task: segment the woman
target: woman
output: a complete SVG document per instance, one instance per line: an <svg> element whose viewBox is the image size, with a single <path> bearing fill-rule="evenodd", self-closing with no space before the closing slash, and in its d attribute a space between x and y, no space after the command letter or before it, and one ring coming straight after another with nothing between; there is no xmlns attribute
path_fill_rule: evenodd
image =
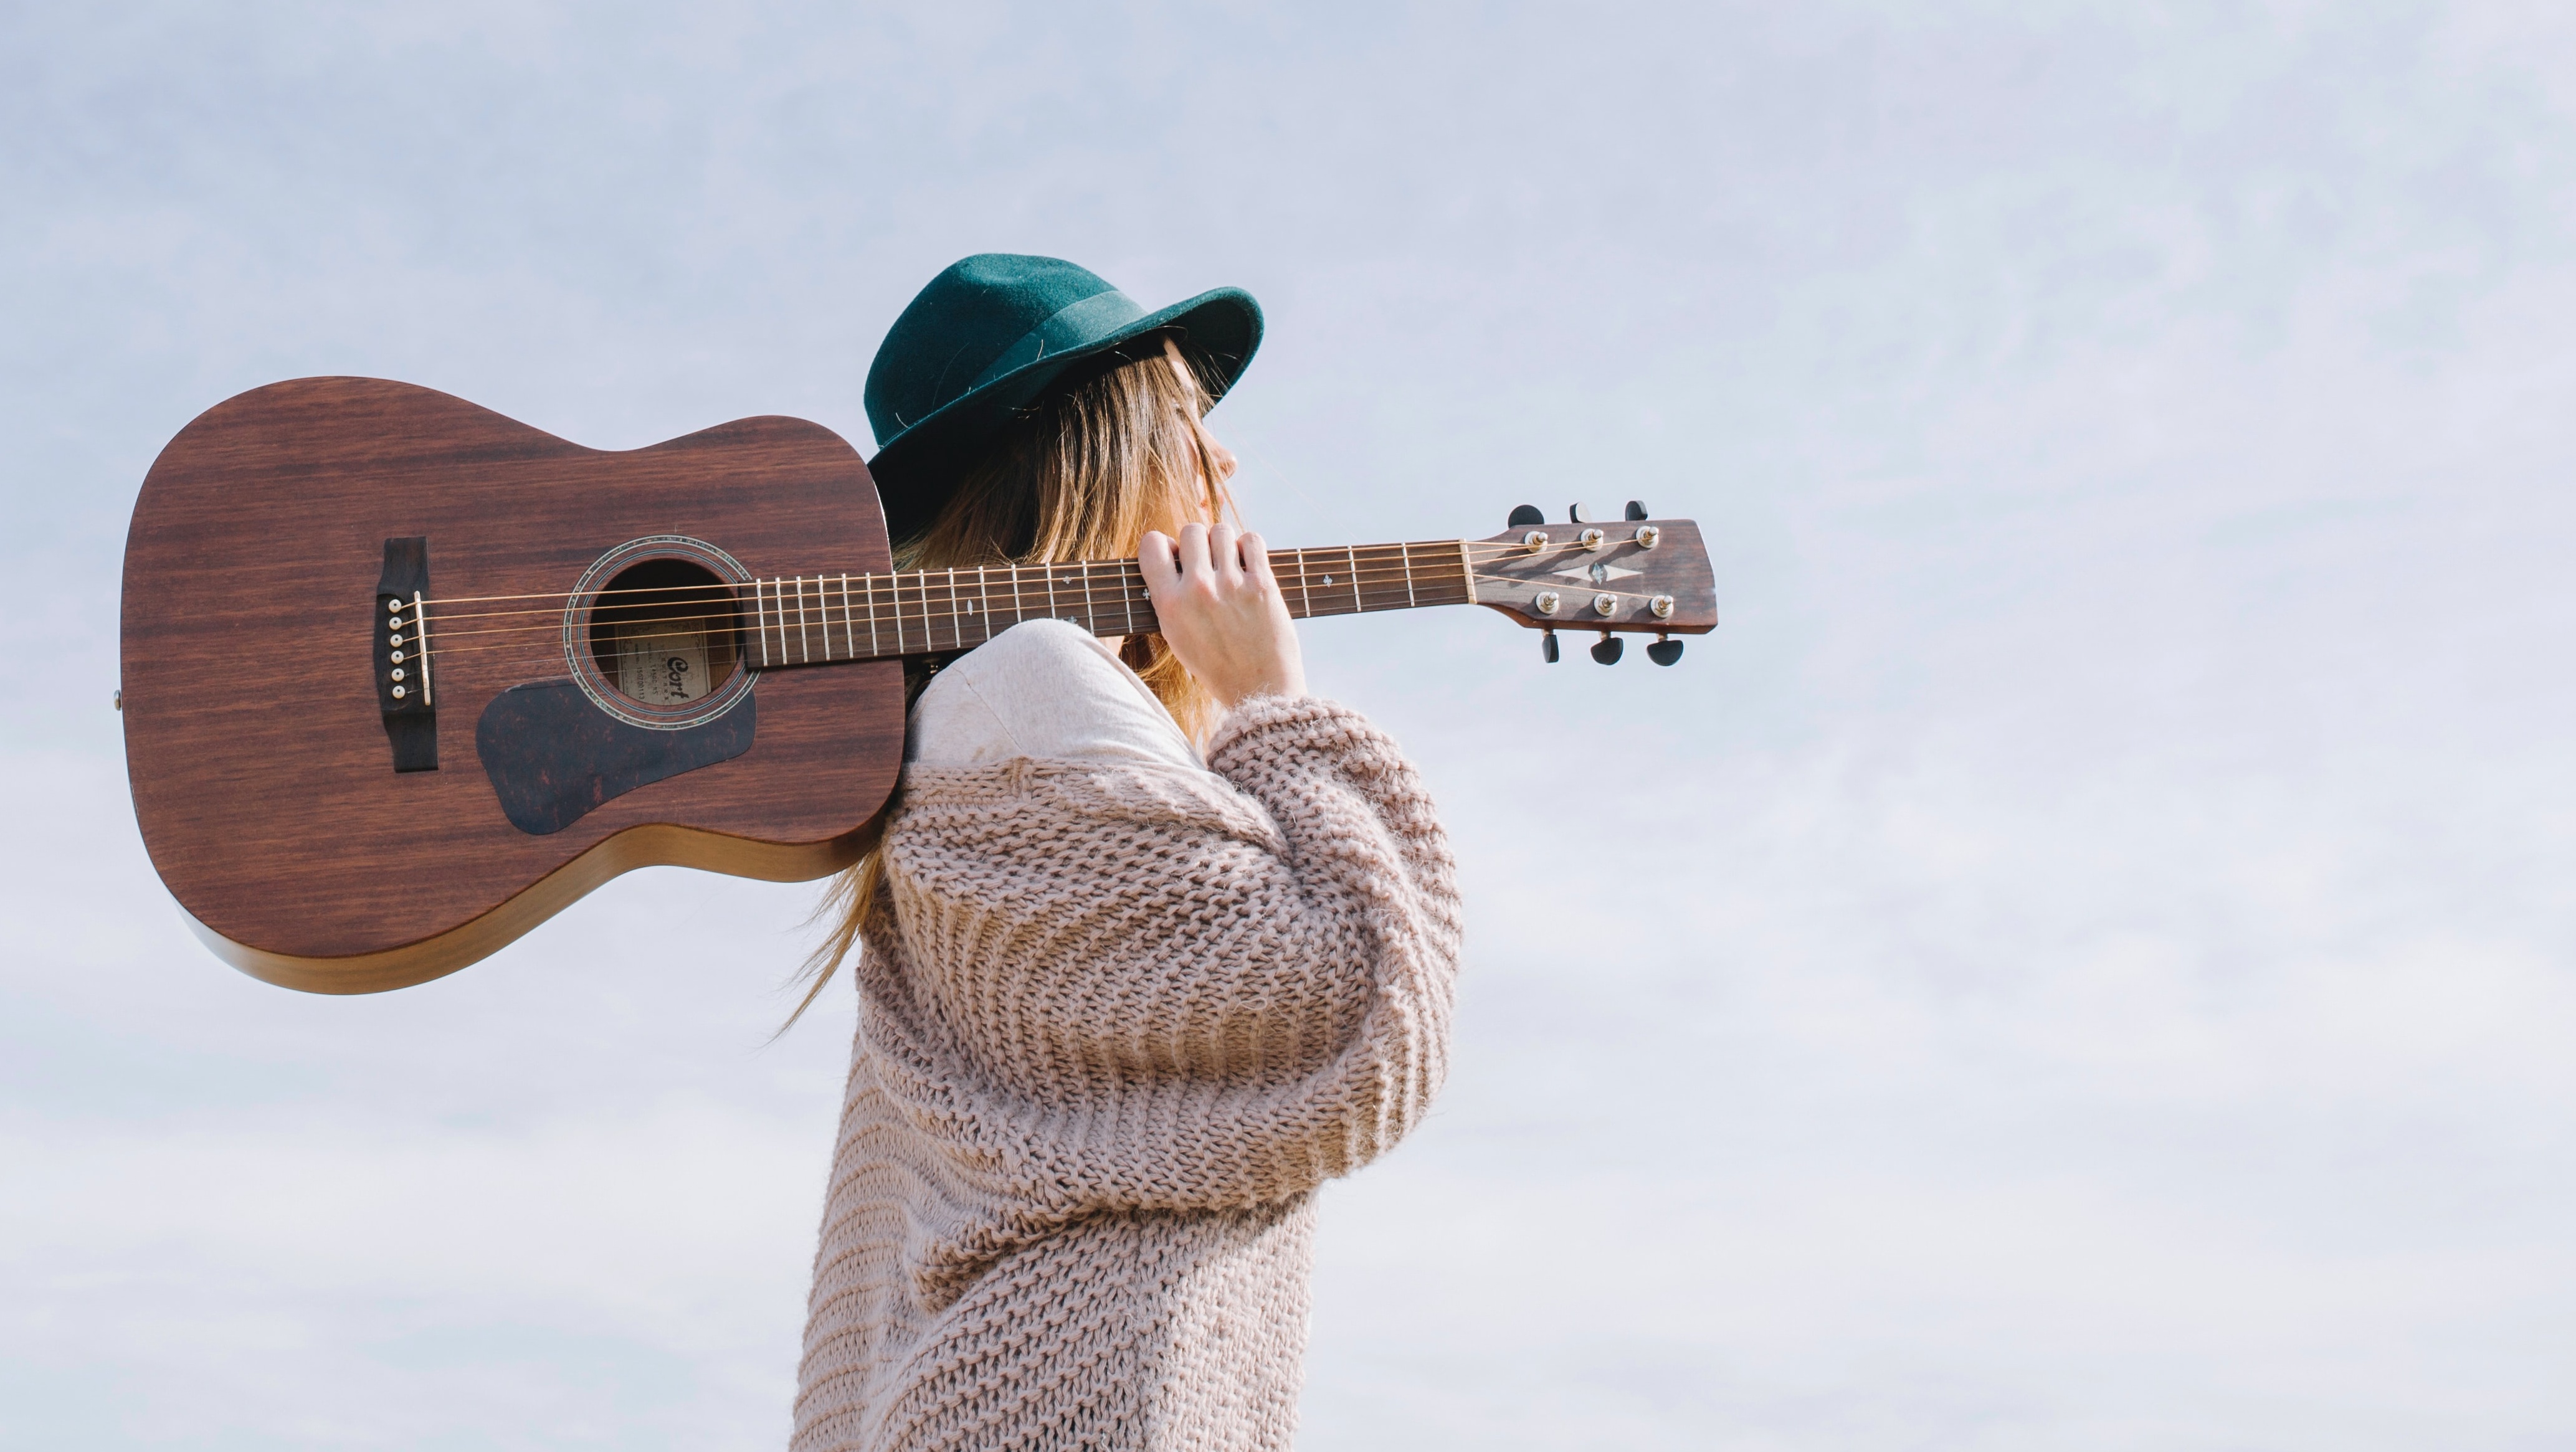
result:
<svg viewBox="0 0 2576 1452"><path fill-rule="evenodd" d="M916 682L900 801L878 849L843 879L841 931L819 956L816 988L855 947L859 1026L816 1262L793 1445L796 1450L932 1448L1286 1448L1292 1436L1305 1333L1314 1189L1386 1150L1420 1118L1443 1073L1459 929L1452 863L1430 802L1392 742L1353 711L1306 696L1297 640L1259 538L1226 525L1231 458L1199 421L1258 346L1260 314L1230 288L1149 313L1085 270L1050 258L968 257L933 281L895 324L870 371L866 404L883 445L873 467L905 567L1139 557L1162 633L1103 643L1058 620L1021 624Z"/></svg>

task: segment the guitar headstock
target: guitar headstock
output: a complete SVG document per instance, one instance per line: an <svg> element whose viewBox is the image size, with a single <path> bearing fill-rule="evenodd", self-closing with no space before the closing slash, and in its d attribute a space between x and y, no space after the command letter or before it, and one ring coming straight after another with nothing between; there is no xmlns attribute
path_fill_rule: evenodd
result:
<svg viewBox="0 0 2576 1452"><path fill-rule="evenodd" d="M1605 664L1618 660L1621 646L1614 633L1646 633L1658 636L1706 634L1718 625L1712 569L1698 526L1688 519L1650 519L1641 505L1631 500L1621 522L1583 521L1579 507L1569 511L1570 522L1550 524L1531 506L1516 509L1506 532L1468 543L1476 601L1548 634L1544 659L1556 660L1556 630L1603 633L1592 654ZM1660 638L1648 651L1658 664L1670 664L1680 656L1681 643Z"/></svg>

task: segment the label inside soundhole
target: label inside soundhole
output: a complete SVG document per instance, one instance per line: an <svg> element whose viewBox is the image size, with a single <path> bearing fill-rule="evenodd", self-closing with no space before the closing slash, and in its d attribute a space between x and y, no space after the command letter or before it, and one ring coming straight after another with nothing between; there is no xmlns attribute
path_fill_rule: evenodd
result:
<svg viewBox="0 0 2576 1452"><path fill-rule="evenodd" d="M616 655L618 689L624 695L649 707L686 706L721 684L710 673L704 632L696 630L671 631L631 626L618 631Z"/></svg>
<svg viewBox="0 0 2576 1452"><path fill-rule="evenodd" d="M575 679L594 705L627 724L660 730L691 730L723 714L749 690L751 677L742 669L735 640L743 622L733 587L720 579L700 560L684 554L649 554L625 564L614 550L585 576L567 618L567 651ZM657 537L619 547L639 554L658 544L712 551L712 547L681 539Z"/></svg>

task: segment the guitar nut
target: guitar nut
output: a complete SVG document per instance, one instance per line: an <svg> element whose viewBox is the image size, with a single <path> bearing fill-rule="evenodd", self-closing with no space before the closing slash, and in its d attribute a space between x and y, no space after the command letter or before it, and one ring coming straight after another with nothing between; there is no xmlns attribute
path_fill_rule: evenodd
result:
<svg viewBox="0 0 2576 1452"><path fill-rule="evenodd" d="M1660 527L1653 525L1644 525L1637 530L1633 537L1635 542L1640 548L1649 549L1656 547L1660 540Z"/></svg>
<svg viewBox="0 0 2576 1452"><path fill-rule="evenodd" d="M1672 596L1666 594L1653 597L1651 607L1653 614L1660 619L1669 619L1675 611L1675 602Z"/></svg>
<svg viewBox="0 0 2576 1452"><path fill-rule="evenodd" d="M1561 603L1561 598L1557 591L1544 590L1537 593L1534 599L1535 607L1543 614L1555 614Z"/></svg>
<svg viewBox="0 0 2576 1452"><path fill-rule="evenodd" d="M1615 594L1605 592L1596 594L1592 602L1595 609L1599 614L1606 617L1614 614L1617 608L1618 598Z"/></svg>

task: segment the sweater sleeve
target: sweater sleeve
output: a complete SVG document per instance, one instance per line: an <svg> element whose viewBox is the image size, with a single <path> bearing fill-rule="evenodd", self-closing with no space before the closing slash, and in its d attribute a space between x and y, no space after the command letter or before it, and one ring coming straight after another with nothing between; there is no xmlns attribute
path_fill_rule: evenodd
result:
<svg viewBox="0 0 2576 1452"><path fill-rule="evenodd" d="M1454 864L1426 793L1392 741L1352 710L1320 700L1260 700L1239 707L1211 743L1206 773L1140 765L1019 760L971 770L913 769L885 845L894 930L872 935L861 964L862 1036L878 1081L960 1218L919 1268L932 1277L965 1271L1032 1233L1091 1212L1252 1207L1296 1196L1379 1155L1419 1120L1443 1076L1460 939Z"/></svg>

